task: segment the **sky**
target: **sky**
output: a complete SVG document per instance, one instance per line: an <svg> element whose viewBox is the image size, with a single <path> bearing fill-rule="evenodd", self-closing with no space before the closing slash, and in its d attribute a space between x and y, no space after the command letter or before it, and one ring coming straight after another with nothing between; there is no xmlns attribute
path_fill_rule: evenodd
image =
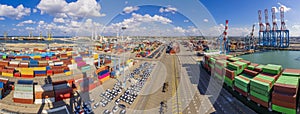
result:
<svg viewBox="0 0 300 114"><path fill-rule="evenodd" d="M256 0L232 0L228 1L220 0L145 0L118 0L118 2L110 0L32 0L28 1L24 0L0 0L0 34L7 32L9 36L27 35L31 32L35 35L41 34L46 35L49 31L55 36L61 36L65 35L72 36L89 36L93 34L102 35L118 35L149 36L153 35L162 36L183 36L192 35L219 36L224 30L225 20L229 20L228 36L244 36L250 34L252 25L256 23L255 34L257 36L258 26L258 10L263 10L267 8L269 12L269 22L272 23L272 19L271 7L276 9L277 24L280 28L280 18L279 7L285 7L285 17L286 25L290 32L291 36L300 36L300 7L298 7L300 4L297 0L270 0L266 1ZM264 13L262 13L262 22L265 23ZM123 31L121 27L127 27Z"/></svg>

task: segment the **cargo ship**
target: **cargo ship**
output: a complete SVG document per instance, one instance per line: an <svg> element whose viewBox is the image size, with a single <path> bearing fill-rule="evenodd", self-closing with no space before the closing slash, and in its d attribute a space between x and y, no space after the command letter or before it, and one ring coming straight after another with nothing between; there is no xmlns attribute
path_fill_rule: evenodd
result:
<svg viewBox="0 0 300 114"><path fill-rule="evenodd" d="M204 60L201 65L209 72L211 73L211 77L216 79L225 84L224 88L227 88L232 94L240 99L240 96L235 93L237 93L243 96L241 99L249 99L242 101L249 106L251 106L249 100L254 103L261 107L265 107L265 110L256 110L257 112L262 113L278 112L283 113L294 114L298 113L299 105L299 94L298 90L299 86L300 69L283 69L281 65L268 64L266 65L251 63L251 62L238 57L234 57L230 55L222 55L219 54L215 55L208 55L204 56Z"/></svg>

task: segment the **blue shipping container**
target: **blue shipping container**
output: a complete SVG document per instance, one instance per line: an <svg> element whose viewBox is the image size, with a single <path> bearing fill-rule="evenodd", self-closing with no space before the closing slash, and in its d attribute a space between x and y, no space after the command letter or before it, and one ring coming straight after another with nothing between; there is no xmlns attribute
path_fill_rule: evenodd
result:
<svg viewBox="0 0 300 114"><path fill-rule="evenodd" d="M108 70L104 70L98 73L99 76L100 74L100 76L107 73L108 72L110 71Z"/></svg>
<svg viewBox="0 0 300 114"><path fill-rule="evenodd" d="M33 84L33 80L18 80L18 84L22 84L31 85Z"/></svg>
<svg viewBox="0 0 300 114"><path fill-rule="evenodd" d="M35 74L46 74L48 72L44 71L34 71Z"/></svg>
<svg viewBox="0 0 300 114"><path fill-rule="evenodd" d="M114 71L113 71L109 74L112 76L116 76L116 72Z"/></svg>
<svg viewBox="0 0 300 114"><path fill-rule="evenodd" d="M0 88L4 88L4 83L2 82L0 82Z"/></svg>
<svg viewBox="0 0 300 114"><path fill-rule="evenodd" d="M22 58L22 60L29 60L29 58Z"/></svg>
<svg viewBox="0 0 300 114"><path fill-rule="evenodd" d="M29 67L38 67L38 64L31 64L30 62Z"/></svg>
<svg viewBox="0 0 300 114"><path fill-rule="evenodd" d="M50 66L46 66L46 70L50 70L52 68Z"/></svg>

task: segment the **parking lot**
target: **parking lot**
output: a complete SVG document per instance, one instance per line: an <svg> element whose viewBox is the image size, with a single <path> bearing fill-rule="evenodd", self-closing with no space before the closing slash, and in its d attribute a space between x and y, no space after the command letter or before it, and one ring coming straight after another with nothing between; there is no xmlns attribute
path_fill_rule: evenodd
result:
<svg viewBox="0 0 300 114"><path fill-rule="evenodd" d="M83 103L83 105L87 105L87 109L91 108L95 114L104 113L104 114L117 113L124 114L129 111L127 111L131 106L136 99L138 95L139 95L152 71L152 70L156 64L153 62L142 62L136 65L128 71L125 72L126 81L126 85L124 87L123 81L124 77L120 76L116 79L112 79L106 82L102 85L89 92L89 95L91 100L86 103Z"/></svg>

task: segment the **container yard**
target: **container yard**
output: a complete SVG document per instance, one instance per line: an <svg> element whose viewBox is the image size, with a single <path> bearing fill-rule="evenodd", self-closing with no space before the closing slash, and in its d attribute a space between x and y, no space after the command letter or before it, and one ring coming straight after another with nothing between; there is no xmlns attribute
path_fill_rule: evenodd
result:
<svg viewBox="0 0 300 114"><path fill-rule="evenodd" d="M22 2L0 1L0 33L4 33L0 38L0 114L141 114L252 114L300 114L299 88L300 72L300 37L298 16L300 3L293 1L221 1L189 0L184 3L177 1L120 1L118 6L109 1L90 0L86 1L80 0L71 1L67 0L54 1L50 4L47 0Z"/></svg>

